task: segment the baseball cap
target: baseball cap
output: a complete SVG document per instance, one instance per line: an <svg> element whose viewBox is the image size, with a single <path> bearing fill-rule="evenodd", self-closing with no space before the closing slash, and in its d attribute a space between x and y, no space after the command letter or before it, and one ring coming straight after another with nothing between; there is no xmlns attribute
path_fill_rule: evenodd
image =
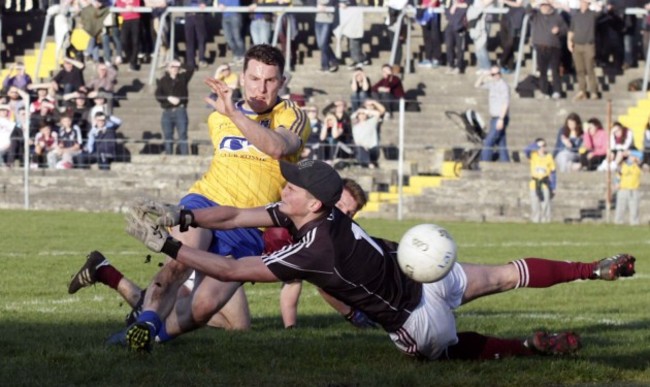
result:
<svg viewBox="0 0 650 387"><path fill-rule="evenodd" d="M322 202L324 206L330 207L334 207L339 200L341 196L343 184L339 174L328 164L319 160L303 160L294 165L281 159L280 164L281 173L287 181L306 190L317 199Z"/></svg>

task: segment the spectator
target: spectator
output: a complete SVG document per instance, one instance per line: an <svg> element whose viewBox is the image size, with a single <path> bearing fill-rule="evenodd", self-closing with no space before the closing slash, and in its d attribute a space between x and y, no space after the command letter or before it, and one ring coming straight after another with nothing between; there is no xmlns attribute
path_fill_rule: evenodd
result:
<svg viewBox="0 0 650 387"><path fill-rule="evenodd" d="M113 94L115 88L117 75L117 70L109 63L101 63L96 65L96 75L91 81L86 84L86 88L88 92L97 91L95 92L102 91Z"/></svg>
<svg viewBox="0 0 650 387"><path fill-rule="evenodd" d="M418 67L427 68L437 68L440 64L442 56L441 46L443 39L441 31L441 18L439 13L435 12L435 8L440 6L440 0L422 0L421 7L418 11L419 17L417 21L421 26L424 44L422 56L422 60L418 63Z"/></svg>
<svg viewBox="0 0 650 387"><path fill-rule="evenodd" d="M297 44L295 40L297 36L298 30L296 19L294 15L290 13L285 13L281 20L280 27L278 34L278 42L283 55L286 59L288 53L290 58L288 69L291 72L295 71L295 66L297 62ZM278 6L292 6L292 0L276 0Z"/></svg>
<svg viewBox="0 0 650 387"><path fill-rule="evenodd" d="M595 12L589 8L591 0L580 0L580 8L572 14L570 26L567 39L567 46L572 55L577 77L579 90L573 99L575 101L582 100L587 98L587 77L589 84L589 97L592 99L598 99L598 87L595 74L595 39L596 23L599 16L599 12Z"/></svg>
<svg viewBox="0 0 650 387"><path fill-rule="evenodd" d="M21 62L16 62L11 65L8 73L6 77L3 82L3 90L7 93L12 86L22 90L26 91L28 87L32 82L31 78L25 71L25 65Z"/></svg>
<svg viewBox="0 0 650 387"><path fill-rule="evenodd" d="M606 73L604 74L613 75L622 74L624 58L624 40L623 31L625 27L623 17L620 13L620 9L617 9L612 3L608 3L605 7L605 11L602 17L598 21L596 43L597 48L596 53L597 61Z"/></svg>
<svg viewBox="0 0 650 387"><path fill-rule="evenodd" d="M57 118L58 112L53 104L47 101L43 101L40 105L39 111L34 114L30 114L30 137L40 130L44 124L49 125L51 130L53 125L57 122Z"/></svg>
<svg viewBox="0 0 650 387"><path fill-rule="evenodd" d="M113 98L110 94L103 91L93 91L88 94L88 96L93 102L93 106L90 108L89 117L95 117L99 111L107 116L111 116L112 112L110 101Z"/></svg>
<svg viewBox="0 0 650 387"><path fill-rule="evenodd" d="M81 0L82 7L79 15L83 29L90 37L88 44L84 52L84 56L88 61L91 57L94 62L99 62L99 43L100 39L103 39L104 31L104 20L110 14L109 9L104 2L97 0ZM71 92L73 90L63 91L66 93ZM72 89L76 90L78 87ZM81 83L83 86L84 82Z"/></svg>
<svg viewBox="0 0 650 387"><path fill-rule="evenodd" d="M525 153L530 162L531 181L529 185L530 189L531 207L531 221L534 223L549 223L551 220L551 203L556 187L555 163L551 154L547 152L545 139L538 138L534 143L525 148Z"/></svg>
<svg viewBox="0 0 650 387"><path fill-rule="evenodd" d="M500 45L502 49L499 61L501 69L502 74L508 74L512 72L514 68L514 55L516 39L520 35L523 19L525 15L524 0L501 0L501 3L509 10L501 18L499 34Z"/></svg>
<svg viewBox="0 0 650 387"><path fill-rule="evenodd" d="M113 64L118 65L122 63L122 57L123 53L122 44L120 33L120 27L117 21L116 13L110 12L105 18L103 22L104 30L102 36L103 56L105 64L109 65ZM115 55L113 58L113 52L111 48L111 40L115 46ZM117 2L114 0L109 0L108 3L112 6Z"/></svg>
<svg viewBox="0 0 650 387"><path fill-rule="evenodd" d="M90 107L88 104L86 93L81 91L70 95L71 100L73 100L72 104L68 108L68 113L72 115L73 125L78 126L81 130L83 139L86 139L91 127L91 122Z"/></svg>
<svg viewBox="0 0 650 387"><path fill-rule="evenodd" d="M377 166L379 138L379 126L385 110L384 106L374 100L365 100L364 106L356 111L351 118L354 120L352 131L355 148L356 158L360 165L365 168L374 168Z"/></svg>
<svg viewBox="0 0 650 387"><path fill-rule="evenodd" d="M75 159L75 165L83 166L87 168L91 164L97 163L100 170L109 170L112 162L117 158L116 141L116 131L121 124L121 120L113 116L108 117L102 113L98 113L93 119L93 125L89 133L85 151L79 154Z"/></svg>
<svg viewBox="0 0 650 387"><path fill-rule="evenodd" d="M643 155L643 164L644 170L646 170L650 169L650 113L648 116L648 120L644 131L643 150L644 154Z"/></svg>
<svg viewBox="0 0 650 387"><path fill-rule="evenodd" d="M397 34L398 40L393 63L391 65L395 66L395 73L399 73L402 60L402 56L403 50L402 46L405 40L407 24L403 22L401 26L397 23L400 15L404 10L408 3L408 0L388 0L386 2L388 13L386 23L387 31L391 48Z"/></svg>
<svg viewBox="0 0 650 387"><path fill-rule="evenodd" d="M188 132L188 123L187 107L189 94L188 89L188 85L192 77L194 70L194 66L190 65L181 71L181 65L179 61L173 60L168 66L164 76L158 80L155 95L163 110L161 122L165 144L165 154L174 154L174 128L178 131L179 153L182 155L189 155Z"/></svg>
<svg viewBox="0 0 650 387"><path fill-rule="evenodd" d="M405 95L401 80L397 75L393 74L393 68L388 64L384 64L382 67L382 78L372 86L373 99L378 100L382 105L386 107L387 113L384 118L391 118L394 111L398 110L398 103L399 99L404 97Z"/></svg>
<svg viewBox="0 0 650 387"><path fill-rule="evenodd" d="M270 13L266 13L254 12L258 5L265 6L268 1L266 0L255 0L249 7L250 11L252 12L250 26L250 34L253 45L266 44L271 44L271 39L272 23L273 15Z"/></svg>
<svg viewBox="0 0 650 387"><path fill-rule="evenodd" d="M490 116L489 131L483 142L483 148L481 152L481 161L485 161L489 162L494 161L493 156L493 147L498 147L498 158L500 162L509 162L510 160L507 144L506 130L509 122L510 92L508 84L503 79L499 67L493 66L490 71L489 75L480 75L475 84L475 87L481 87L489 90L489 112Z"/></svg>
<svg viewBox="0 0 650 387"><path fill-rule="evenodd" d="M336 4L335 0L317 0L317 8L318 12L315 13L315 23L314 25L317 45L320 51L321 58L320 65L320 70L323 72L334 72L338 70L338 61L330 45L333 29L333 25L335 17L335 12L326 12L326 7L334 7Z"/></svg>
<svg viewBox="0 0 650 387"><path fill-rule="evenodd" d="M54 149L58 141L58 134L52 130L52 125L50 121L42 120L39 130L34 139L34 151L32 163L32 167L46 168L48 166L47 161L47 154Z"/></svg>
<svg viewBox="0 0 650 387"><path fill-rule="evenodd" d="M358 8L357 0L339 0L339 24L334 31L334 35L347 37L350 58L352 62L347 69L355 69L359 66L369 65L371 63L364 54L362 50L362 43L364 32L364 12Z"/></svg>
<svg viewBox="0 0 650 387"><path fill-rule="evenodd" d="M562 89L559 71L562 52L562 45L561 38L566 35L568 29L566 23L559 13L556 12L550 0L541 0L539 3L539 8L530 8L531 19L530 21L531 25L532 43L537 54L537 69L539 73L539 89L544 97L556 99L561 98L561 93ZM549 87L548 76L547 74L550 69L552 76L552 87Z"/></svg>
<svg viewBox="0 0 650 387"><path fill-rule="evenodd" d="M25 130L29 130L29 124L27 120L26 108L22 107L18 111L16 117L14 130L11 136L11 143L8 155L7 156L7 163L9 167L13 166L16 160L20 160L23 165L24 156ZM28 133L27 137L29 137Z"/></svg>
<svg viewBox="0 0 650 387"><path fill-rule="evenodd" d="M607 144L608 140L607 133L604 129L601 122L596 118L592 118L587 121L587 129L583 136L583 142L585 150L581 155L581 169L591 171L596 170L606 157L608 149Z"/></svg>
<svg viewBox="0 0 650 387"><path fill-rule="evenodd" d="M341 100L337 100L332 104L328 105L324 110L325 114L332 112L335 117L337 121L337 126L342 129L340 141L346 144L352 144L351 120L346 101Z"/></svg>
<svg viewBox="0 0 650 387"><path fill-rule="evenodd" d="M633 132L628 128L624 126L619 122L615 122L612 127L609 141L610 151L610 156L609 163L605 161L598 167L598 170L607 170L608 167L612 170L616 170L621 163L624 157L628 156L628 151L636 149L634 145Z"/></svg>
<svg viewBox="0 0 650 387"><path fill-rule="evenodd" d="M368 99L370 96L371 91L370 84L371 86L370 80L364 71L362 66L358 66L355 70L352 76L351 85L351 89L352 93L350 98L351 100L351 108L353 112L360 108L367 98Z"/></svg>
<svg viewBox="0 0 650 387"><path fill-rule="evenodd" d="M57 132L58 136L58 140L54 148L47 155L48 165L50 169L71 169L74 165L74 157L81 153L82 137L80 128L72 123L72 115L64 115L60 118Z"/></svg>
<svg viewBox="0 0 650 387"><path fill-rule="evenodd" d="M232 95L233 101L238 101L242 96L240 89L240 82L238 74L232 71L230 65L224 64L218 67L215 72L214 77L216 79L223 81L227 86L233 90ZM216 100L216 94L212 93L215 98Z"/></svg>
<svg viewBox="0 0 650 387"><path fill-rule="evenodd" d="M47 102L55 106L56 102L49 94L49 90L50 84L40 83L42 84L33 84L29 86L29 90L36 90L36 98L30 103L29 110L30 114L34 114L38 112L40 108L41 103Z"/></svg>
<svg viewBox="0 0 650 387"><path fill-rule="evenodd" d="M338 144L342 142L343 128L338 125L336 117L331 113L326 113L320 132L320 149L323 151L319 154L323 155L318 159L329 161L331 162L336 156L336 152L338 148Z"/></svg>
<svg viewBox="0 0 650 387"><path fill-rule="evenodd" d="M320 137L322 128L322 124L318 116L318 107L311 105L304 108L310 123L311 132L306 144L305 145L301 154L301 159L323 159L322 149L320 146Z"/></svg>
<svg viewBox="0 0 650 387"><path fill-rule="evenodd" d="M9 106L11 110L11 114L12 120L16 116L18 109L25 106L25 102L20 94L22 90L15 86L11 86L8 91L7 96L8 98L6 102Z"/></svg>
<svg viewBox="0 0 650 387"><path fill-rule="evenodd" d="M242 31L243 22L242 13L236 12L222 12L222 28L228 46L232 52L234 63L238 65L243 63L246 49ZM241 0L218 0L218 5L221 10L225 10L229 7L237 7L241 6Z"/></svg>
<svg viewBox="0 0 650 387"><path fill-rule="evenodd" d="M115 5L120 8L125 8L127 11L119 13L123 20L121 27L121 40L127 62L129 63L129 71L139 71L138 57L141 40L140 33L141 26L140 19L140 14L137 12L133 12L132 8L139 7L141 6L142 2L141 0L116 0Z"/></svg>
<svg viewBox="0 0 650 387"><path fill-rule="evenodd" d="M207 28L206 29L205 13L197 12L190 12L185 14L185 21L184 28L186 49L185 56L185 65L187 69L195 70L197 67L196 62L197 50L198 48L198 62L200 67L207 67L207 63L205 54L206 50ZM206 6L206 0L180 0L181 4L185 7L190 8L198 8L202 11Z"/></svg>
<svg viewBox="0 0 650 387"><path fill-rule="evenodd" d="M579 162L580 158L579 152L583 142L583 137L582 122L579 115L575 113L570 113L567 117L564 124L560 129L558 133L554 155L556 165L559 172L565 172L572 171L580 166Z"/></svg>
<svg viewBox="0 0 650 387"><path fill-rule="evenodd" d="M168 5L167 0L145 0L145 5L152 8L152 17L153 29L156 36L161 33L161 44L159 54L159 63L163 68L167 66L168 55L169 41L169 27L166 23L164 30L161 30L161 17L164 13Z"/></svg>
<svg viewBox="0 0 650 387"><path fill-rule="evenodd" d="M51 84L52 89L59 94L67 94L78 90L85 86L84 76L82 71L84 68L84 64L72 58L66 57L63 61L62 69L53 77Z"/></svg>
<svg viewBox="0 0 650 387"><path fill-rule="evenodd" d="M616 201L615 224L624 224L623 218L627 209L629 216L629 225L639 225L640 184L642 172L640 165L643 159L643 154L639 151L633 151L626 151L626 156L624 160L620 165L618 169L618 182L616 186Z"/></svg>
<svg viewBox="0 0 650 387"><path fill-rule="evenodd" d="M16 123L10 118L11 110L9 106L3 103L0 107L0 167L3 167L7 165L11 166L11 163L9 159L9 154L11 150L11 137L13 133L16 126Z"/></svg>
<svg viewBox="0 0 650 387"><path fill-rule="evenodd" d="M477 61L477 74L489 74L491 66L488 50L488 43L489 33L486 22L487 16L485 9L493 4L494 0L476 0L468 8L467 15L469 28L468 33L474 44L474 49Z"/></svg>
<svg viewBox="0 0 650 387"><path fill-rule="evenodd" d="M445 31L445 40L447 64L448 68L445 74L457 74L464 73L464 53L466 41L467 29L467 20L466 15L468 6L465 0L452 0L452 4L450 8L445 8L445 14L447 18L447 25Z"/></svg>

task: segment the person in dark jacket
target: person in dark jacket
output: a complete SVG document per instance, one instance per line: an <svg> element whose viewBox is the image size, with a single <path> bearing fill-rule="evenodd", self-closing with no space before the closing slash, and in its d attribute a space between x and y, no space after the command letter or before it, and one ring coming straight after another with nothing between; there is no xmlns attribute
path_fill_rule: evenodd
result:
<svg viewBox="0 0 650 387"><path fill-rule="evenodd" d="M173 154L174 142L174 128L178 131L179 154L184 155L189 155L188 136L188 127L189 121L186 108L188 103L188 85L192 77L194 70L193 65L188 68L182 69L179 61L175 60L168 65L165 75L157 81L157 85L155 96L163 110L161 124L165 141L165 154Z"/></svg>

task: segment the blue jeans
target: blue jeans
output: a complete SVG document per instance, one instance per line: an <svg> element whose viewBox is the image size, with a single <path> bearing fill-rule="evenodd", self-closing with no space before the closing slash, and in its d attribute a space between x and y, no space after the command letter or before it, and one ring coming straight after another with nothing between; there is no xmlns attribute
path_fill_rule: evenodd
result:
<svg viewBox="0 0 650 387"><path fill-rule="evenodd" d="M250 24L250 28L251 38L254 45L261 44L271 44L271 31L272 27L270 22L263 19L254 19Z"/></svg>
<svg viewBox="0 0 650 387"><path fill-rule="evenodd" d="M105 34L102 34L102 40L104 59L104 63L111 63L112 52L110 44L111 40L115 46L116 56L122 56L122 47L119 28L117 26L113 26L108 28L109 32Z"/></svg>
<svg viewBox="0 0 650 387"><path fill-rule="evenodd" d="M362 107L363 103L369 98L369 96L368 92L364 91L358 91L352 93L350 98L351 102L351 108L352 112L354 112L361 107Z"/></svg>
<svg viewBox="0 0 650 387"><path fill-rule="evenodd" d="M223 32L229 48L233 51L234 58L243 58L245 54L245 44L242 35L242 19L241 14L237 13L224 15L222 19L222 24Z"/></svg>
<svg viewBox="0 0 650 387"><path fill-rule="evenodd" d="M175 108L165 109L162 114L161 123L164 138L165 154L173 154L174 142L174 129L175 127L178 133L179 150L179 154L184 155L189 155L188 136L188 115L185 107L181 106Z"/></svg>
<svg viewBox="0 0 650 387"><path fill-rule="evenodd" d="M87 57L92 57L93 62L99 62L99 47L97 42L97 38L92 38L92 36L89 40L87 47L84 51L84 55Z"/></svg>
<svg viewBox="0 0 650 387"><path fill-rule="evenodd" d="M481 152L481 161L493 161L493 148L495 145L498 149L499 159L500 162L509 162L510 160L507 147L506 136L506 130L509 122L509 118L507 115L504 120L504 126L502 130L497 130L496 128L498 117L492 117L490 120L490 130L483 143L483 148Z"/></svg>
<svg viewBox="0 0 650 387"><path fill-rule="evenodd" d="M477 65L480 70L491 70L491 63L488 52L487 47L487 40L484 45L480 46L475 46L475 53L477 61Z"/></svg>
<svg viewBox="0 0 650 387"><path fill-rule="evenodd" d="M332 34L332 23L325 23L315 22L315 32L317 45L321 52L321 70L328 70L331 65L338 65L337 59L330 45L330 41Z"/></svg>

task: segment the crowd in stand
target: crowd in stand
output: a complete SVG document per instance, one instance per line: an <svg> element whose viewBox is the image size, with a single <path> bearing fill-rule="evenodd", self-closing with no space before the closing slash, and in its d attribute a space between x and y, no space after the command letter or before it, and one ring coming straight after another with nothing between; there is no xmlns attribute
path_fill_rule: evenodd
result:
<svg viewBox="0 0 650 387"><path fill-rule="evenodd" d="M204 8L214 5L224 10L233 6L249 6L250 15L225 11L221 16L221 27L232 55L232 65L241 65L245 48L245 30L249 31L251 44L270 43L274 14L257 12L257 6L301 4L293 0L261 0L253 3L237 0L217 0L212 4L202 0L63 0L59 4L52 0L43 0L38 4L6 1L5 9L16 11L47 11L59 17L77 16L89 41L82 54L68 49L60 71L46 84L33 84L22 65L17 64L3 83L3 91L0 146L3 162L10 165L22 155L23 130L29 130L32 165L63 168L98 163L103 170L117 157L115 150L116 129L122 121L111 115L118 66L124 63L127 71L139 71L140 63L153 53L153 43L158 33L162 34L162 55L167 71L158 82L156 97L163 110L161 122L166 154L174 153L174 129L178 132L178 154L188 154L187 86L195 70L208 65L206 46L210 14L198 12L184 14L185 57L183 62L167 57L166 50L170 46L169 31L160 31L160 17L168 5ZM417 8L415 20L422 28L424 44L418 65L421 71L445 65L449 76L467 72L469 41L473 42L477 74L489 75L494 64L502 75L513 71L515 49L525 15L530 15L531 44L535 48L539 77L535 86L542 97L557 99L565 96L561 81L568 74L576 73L578 86L574 100L600 98L593 68L600 66L615 73L636 66L650 35L650 17L625 14L627 8L650 8L650 0L602 2L591 0L539 0L530 4L525 0L446 0L424 0L415 5L403 0L389 0L387 6L386 31L389 37L404 38L406 30L397 24L401 10L410 5ZM337 72L343 60L334 55L330 45L335 29L348 39L351 61L350 101L340 100L320 110L314 106L305 106L312 123L313 135L303 156L331 161L341 158L353 159L363 167L377 167L380 131L383 120L390 119L397 108L396 102L406 94L400 79L403 38L397 46L395 65L381 65L381 79L373 84L363 68L370 63L361 50L361 42L370 37L364 36L362 16L348 6L367 5L353 0L318 0L312 4L319 10L311 17L321 58L320 72ZM579 147L588 149L578 156L568 154L561 147L576 139L557 138L560 170L614 168L621 160L604 160L597 129L591 136L591 127L602 127L596 118L590 119ZM294 15L287 15L279 35L279 45L285 50L292 47L290 69L296 66L296 41L297 21ZM500 24L498 38L501 49L493 64L488 46L492 23ZM236 75L227 64L219 67L215 77L226 79L238 90ZM89 83L84 80L83 68L92 62L97 73ZM32 92L33 101L30 107L21 106L20 91ZM506 13L499 17L486 10L492 7L505 7ZM132 7L152 6L152 13L136 13ZM109 12L109 6L125 8L119 15ZM23 122L25 108L30 110L30 122ZM325 11L328 6L338 7L338 14ZM59 24L69 33L73 24ZM565 136L576 135L576 128ZM632 133L618 124L622 132Z"/></svg>

